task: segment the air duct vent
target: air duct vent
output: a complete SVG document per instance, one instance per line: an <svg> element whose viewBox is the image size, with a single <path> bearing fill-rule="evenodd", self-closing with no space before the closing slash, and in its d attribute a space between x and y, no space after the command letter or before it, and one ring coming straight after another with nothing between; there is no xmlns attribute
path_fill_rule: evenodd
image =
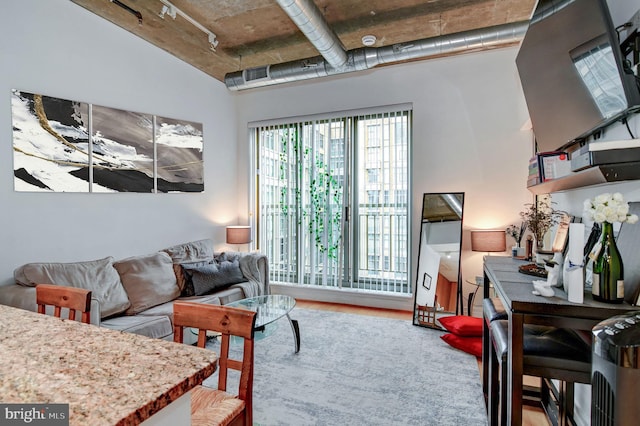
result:
<svg viewBox="0 0 640 426"><path fill-rule="evenodd" d="M229 73L225 77L225 85L231 90L241 90L328 76L370 69L380 65L416 59L424 59L444 54L460 53L468 50L492 48L516 43L521 40L528 27L528 21L522 21L486 28L439 36L393 45L376 48L367 47L355 49L347 52L348 61L338 68L332 67L327 60L320 56L276 64Z"/></svg>
<svg viewBox="0 0 640 426"><path fill-rule="evenodd" d="M256 80L267 79L269 76L269 65L265 66L247 69L243 71L243 75L245 82L255 81Z"/></svg>

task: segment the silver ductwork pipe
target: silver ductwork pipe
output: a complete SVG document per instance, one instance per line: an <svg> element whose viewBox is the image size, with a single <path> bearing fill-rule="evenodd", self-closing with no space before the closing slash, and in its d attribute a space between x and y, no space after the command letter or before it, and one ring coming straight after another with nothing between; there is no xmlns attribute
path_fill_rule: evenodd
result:
<svg viewBox="0 0 640 426"><path fill-rule="evenodd" d="M461 202L455 195L448 193L446 194L442 194L443 199L449 206L459 218L462 218L462 206Z"/></svg>
<svg viewBox="0 0 640 426"><path fill-rule="evenodd" d="M341 67L334 67L320 56L278 64L269 65L230 73L225 76L225 84L229 90L241 90L322 77L369 69L383 64L414 59L424 59L435 56L454 53L474 49L488 48L520 41L528 28L528 20L491 27L429 38L377 48L361 48L347 51L347 62Z"/></svg>
<svg viewBox="0 0 640 426"><path fill-rule="evenodd" d="M279 5L298 27L302 32L332 67L338 68L344 65L347 61L347 55L346 50L338 37L329 25L320 11L312 0L276 0Z"/></svg>

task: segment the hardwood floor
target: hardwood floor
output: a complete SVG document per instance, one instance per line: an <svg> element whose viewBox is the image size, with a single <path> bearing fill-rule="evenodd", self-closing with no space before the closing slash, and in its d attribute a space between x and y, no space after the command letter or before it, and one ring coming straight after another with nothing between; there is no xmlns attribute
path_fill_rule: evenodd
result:
<svg viewBox="0 0 640 426"><path fill-rule="evenodd" d="M385 309L365 307L353 305L348 305L302 300L297 299L295 304L299 307L311 309L324 310L354 314L375 316L391 318L409 321L412 321L412 313L407 311ZM524 406L523 411L523 426L548 426L550 424L541 408L529 406ZM478 360L479 375L477 379L481 380L482 367L480 358ZM531 384L529 381L525 380L525 384Z"/></svg>

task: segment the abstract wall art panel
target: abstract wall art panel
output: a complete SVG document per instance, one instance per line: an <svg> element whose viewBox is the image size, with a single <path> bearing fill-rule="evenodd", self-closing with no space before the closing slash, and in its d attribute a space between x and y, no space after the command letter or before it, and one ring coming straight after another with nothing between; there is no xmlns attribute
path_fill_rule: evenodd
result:
<svg viewBox="0 0 640 426"><path fill-rule="evenodd" d="M12 89L11 101L12 109L14 163L14 190L19 191L38 192L137 192L141 193L164 192L204 192L203 151L203 127L201 123L174 119L62 99Z"/></svg>
<svg viewBox="0 0 640 426"><path fill-rule="evenodd" d="M157 161L157 186L159 192L202 192L204 188L203 181L203 139L202 124L193 122L156 116L155 129L155 137Z"/></svg>
<svg viewBox="0 0 640 426"><path fill-rule="evenodd" d="M92 122L93 183L92 192L154 192L154 186L153 116L145 114L136 113L123 110L94 105L91 112Z"/></svg>
<svg viewBox="0 0 640 426"><path fill-rule="evenodd" d="M87 168L89 164L89 145L87 128L88 104L19 91L12 90L11 102L12 111L14 165L14 187L15 191L36 192L40 191L51 192L89 192L89 181L74 176L74 172Z"/></svg>

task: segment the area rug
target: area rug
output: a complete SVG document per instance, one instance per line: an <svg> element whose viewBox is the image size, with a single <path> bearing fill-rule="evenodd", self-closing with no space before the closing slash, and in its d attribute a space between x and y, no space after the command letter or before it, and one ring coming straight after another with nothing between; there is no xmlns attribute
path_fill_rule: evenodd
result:
<svg viewBox="0 0 640 426"><path fill-rule="evenodd" d="M301 336L301 350L295 355L292 331L285 317L277 322L271 335L255 342L254 404L254 425L413 425L487 425L479 370L475 357L452 348L439 338L443 332L414 326L408 321L335 312L295 308L290 316L299 321ZM204 384L215 388L217 378L211 376ZM214 339L208 347L216 351L217 344Z"/></svg>

